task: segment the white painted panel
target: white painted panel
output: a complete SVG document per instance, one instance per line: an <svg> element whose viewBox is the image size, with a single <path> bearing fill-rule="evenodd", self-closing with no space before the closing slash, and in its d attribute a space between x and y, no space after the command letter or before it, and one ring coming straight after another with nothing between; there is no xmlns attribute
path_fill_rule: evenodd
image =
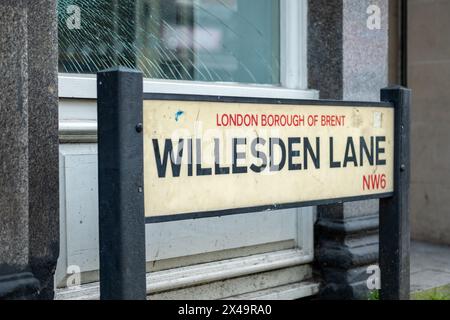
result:
<svg viewBox="0 0 450 320"><path fill-rule="evenodd" d="M79 267L81 271L93 270L98 269L98 214L97 203L98 199L97 192L97 149L95 145L91 144L75 145L77 144L69 144L60 146L60 186L61 244L60 257L56 277L58 283L65 275L69 266L75 266Z"/></svg>
<svg viewBox="0 0 450 320"><path fill-rule="evenodd" d="M97 158L96 154L73 154L65 156L66 195L67 220L67 239L68 261L69 265L79 265L83 271L96 269L98 264L97 258L98 250L98 237L97 178Z"/></svg>
<svg viewBox="0 0 450 320"><path fill-rule="evenodd" d="M295 210L273 213L247 214L197 220L191 220L157 224L151 225L147 225L146 231L147 251L147 261L172 258L180 256L191 255L228 249L246 247L265 243L276 242L286 240L296 240Z"/></svg>
<svg viewBox="0 0 450 320"><path fill-rule="evenodd" d="M97 105L96 100L66 99L61 99L59 103L59 118L60 122L65 121L97 121Z"/></svg>

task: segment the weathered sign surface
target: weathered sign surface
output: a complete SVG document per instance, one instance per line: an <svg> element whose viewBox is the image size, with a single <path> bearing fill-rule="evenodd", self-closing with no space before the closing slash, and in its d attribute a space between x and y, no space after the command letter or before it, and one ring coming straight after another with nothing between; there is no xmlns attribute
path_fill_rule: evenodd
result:
<svg viewBox="0 0 450 320"><path fill-rule="evenodd" d="M390 105L374 104L340 104L335 103L312 105L276 100L253 101L242 99L225 101L191 101L176 96L166 99L155 97L144 101L143 114L144 136L144 170L145 214L147 218L157 218L194 214L199 218L204 213L232 211L241 209L307 205L361 198L376 198L391 194L394 189L393 181L394 155L394 110Z"/></svg>

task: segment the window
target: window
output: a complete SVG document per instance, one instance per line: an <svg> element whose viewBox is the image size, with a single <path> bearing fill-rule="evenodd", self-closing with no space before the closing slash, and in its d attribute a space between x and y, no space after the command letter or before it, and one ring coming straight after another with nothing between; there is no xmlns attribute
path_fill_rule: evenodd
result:
<svg viewBox="0 0 450 320"><path fill-rule="evenodd" d="M280 0L60 0L58 4L59 20L60 72L75 73L93 73L117 65L121 65L142 70L146 78L266 84L280 85Z"/></svg>

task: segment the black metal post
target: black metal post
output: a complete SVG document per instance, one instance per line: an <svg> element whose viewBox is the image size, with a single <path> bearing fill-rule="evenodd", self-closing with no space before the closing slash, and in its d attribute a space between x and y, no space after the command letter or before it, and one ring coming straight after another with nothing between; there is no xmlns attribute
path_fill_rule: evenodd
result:
<svg viewBox="0 0 450 320"><path fill-rule="evenodd" d="M142 129L143 97L143 76L141 72L125 68L119 67L100 72L97 79L98 99L98 146L99 212L100 272L100 296L102 300L142 300L146 298L145 225L143 183L143 140Z"/></svg>
<svg viewBox="0 0 450 320"><path fill-rule="evenodd" d="M410 300L410 241L409 208L410 162L410 112L411 90L397 86L381 90L381 100L394 103L395 107L394 162L394 193L393 197L380 200L379 246L379 259L381 275L381 285L380 300Z"/></svg>

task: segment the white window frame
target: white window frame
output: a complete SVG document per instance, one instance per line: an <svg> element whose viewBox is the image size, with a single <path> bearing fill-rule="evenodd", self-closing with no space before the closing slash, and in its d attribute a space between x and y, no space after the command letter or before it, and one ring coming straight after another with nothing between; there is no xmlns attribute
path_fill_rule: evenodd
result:
<svg viewBox="0 0 450 320"><path fill-rule="evenodd" d="M318 91L307 89L307 0L281 0L280 15L280 61L281 72L280 77L281 86L209 82L150 79L144 79L144 92L172 93L183 94L210 95L267 98L292 99L318 99ZM81 108L80 110L71 110L68 116L64 110L60 110L60 134L62 143L66 142L91 143L96 141L96 112L89 112L88 116L85 109ZM83 99L93 100L97 99L96 84L96 76L91 74L84 75L59 73L59 99ZM313 209L309 208L297 209L298 236L297 240L304 263L313 262Z"/></svg>

